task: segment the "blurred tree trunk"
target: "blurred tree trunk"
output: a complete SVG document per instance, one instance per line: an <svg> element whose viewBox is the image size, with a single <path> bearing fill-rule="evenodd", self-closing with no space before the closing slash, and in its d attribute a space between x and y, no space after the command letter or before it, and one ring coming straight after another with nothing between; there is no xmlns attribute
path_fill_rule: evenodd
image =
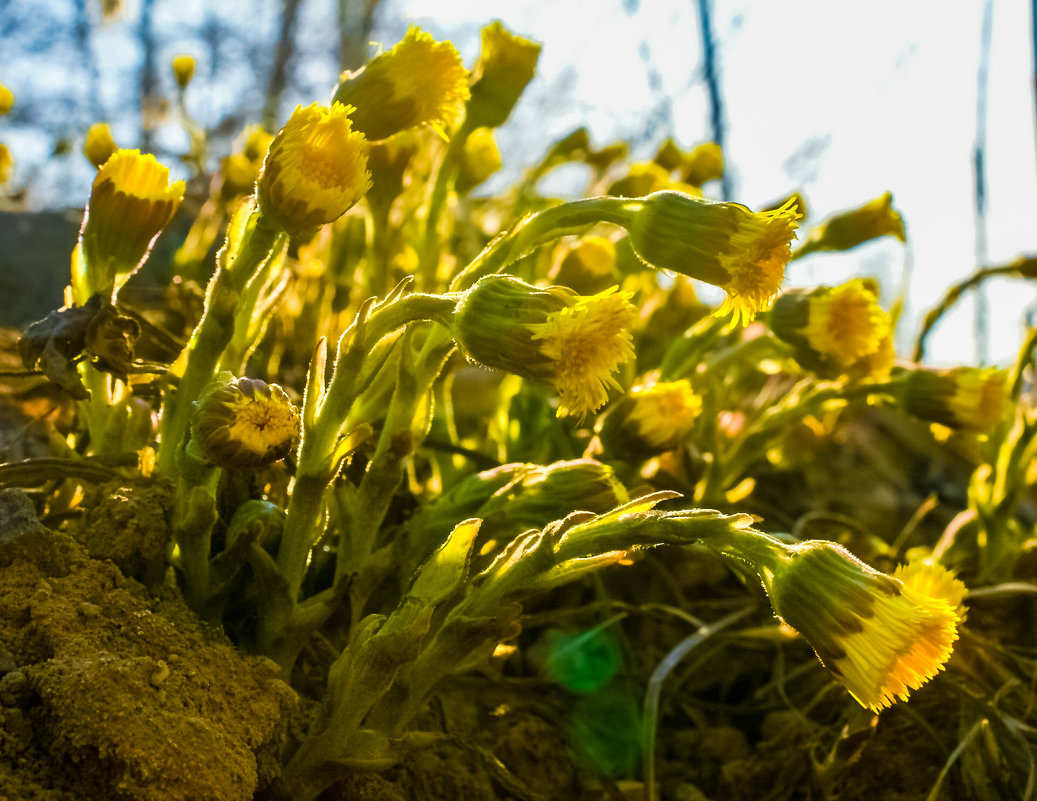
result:
<svg viewBox="0 0 1037 801"><path fill-rule="evenodd" d="M152 15L154 0L142 0L138 34L140 41L142 55L139 98L141 119L141 128L140 147L143 152L151 152L153 148L152 143L152 133L160 120L162 100L159 94L159 84L156 63L156 53L157 49L152 22Z"/></svg>
<svg viewBox="0 0 1037 801"><path fill-rule="evenodd" d="M368 46L375 21L376 12L381 0L338 0L340 45L339 49L340 63L340 70L356 70L366 62Z"/></svg>
<svg viewBox="0 0 1037 801"><path fill-rule="evenodd" d="M267 87L265 104L262 117L263 125L267 130L274 131L280 126L279 107L288 80L289 66L295 51L295 42L294 31L301 0L282 0L282 9L280 31L276 49L274 62Z"/></svg>
<svg viewBox="0 0 1037 801"><path fill-rule="evenodd" d="M87 85L88 111L92 123L101 120L105 117L100 100L100 75L96 58L92 48L92 26L90 20L88 5L88 0L76 0L74 29L77 48L79 50L83 69L87 77Z"/></svg>

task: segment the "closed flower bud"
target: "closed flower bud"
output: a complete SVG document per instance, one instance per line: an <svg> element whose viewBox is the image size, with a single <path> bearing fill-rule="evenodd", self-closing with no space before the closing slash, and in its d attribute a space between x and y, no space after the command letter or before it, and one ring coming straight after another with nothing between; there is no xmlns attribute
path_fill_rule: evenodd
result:
<svg viewBox="0 0 1037 801"><path fill-rule="evenodd" d="M907 374L901 388L900 401L903 410L924 419L954 428L968 428L980 432L988 432L1005 419L1009 403L1006 371L992 368L957 367L946 369L916 369Z"/></svg>
<svg viewBox="0 0 1037 801"><path fill-rule="evenodd" d="M146 258L156 238L172 218L182 202L185 186L183 181L169 182L169 171L150 154L143 155L137 150L117 150L100 168L94 181L81 232L84 255L88 270L93 273L92 284L95 291L108 295L124 283Z"/></svg>
<svg viewBox="0 0 1037 801"><path fill-rule="evenodd" d="M200 401L196 402L191 424L192 439L209 463L228 468L255 468L270 464L288 455L299 427L299 413L281 387L250 378L236 378L216 384L209 389Z"/></svg>
<svg viewBox="0 0 1037 801"><path fill-rule="evenodd" d="M848 250L870 240L884 236L893 236L902 242L906 241L904 224L900 214L892 206L892 195L887 193L859 208L834 215L820 225L811 228L802 246L797 252L797 257L817 251L833 250L840 251Z"/></svg>
<svg viewBox="0 0 1037 801"><path fill-rule="evenodd" d="M175 55L172 61L172 68L175 80L181 89L186 88L194 75L196 63L194 57L186 54Z"/></svg>
<svg viewBox="0 0 1037 801"><path fill-rule="evenodd" d="M15 99L12 91L6 86L0 83L0 116L8 114L13 107Z"/></svg>
<svg viewBox="0 0 1037 801"><path fill-rule="evenodd" d="M481 52L472 76L471 97L467 107L466 123L469 128L482 127L498 127L506 121L525 88L534 75L541 48L539 44L512 34L498 21L483 28L481 34Z"/></svg>
<svg viewBox="0 0 1037 801"><path fill-rule="evenodd" d="M492 275L479 280L459 302L454 317L456 339L463 352L472 361L554 386L560 397L558 415L583 415L599 408L608 400L608 388L619 388L613 372L634 356L630 328L636 316L628 294L610 290L591 296L582 296L565 287L537 288L512 276Z"/></svg>
<svg viewBox="0 0 1037 801"><path fill-rule="evenodd" d="M811 361L819 359L836 371L845 370L864 358L877 352L891 331L888 316L878 303L878 288L873 280L855 279L836 287L821 287L811 290L795 290L786 293L775 301L770 318L771 328L779 338L798 347L807 367L814 367Z"/></svg>
<svg viewBox="0 0 1037 801"><path fill-rule="evenodd" d="M104 164L118 149L108 124L101 121L90 126L87 132L84 145L84 152L87 158L94 167L100 169Z"/></svg>
<svg viewBox="0 0 1037 801"><path fill-rule="evenodd" d="M950 656L960 620L956 610L962 594L946 580L937 580L932 573L916 570L901 570L898 579L873 570L840 546L827 541L807 541L788 548L760 571L775 613L809 642L820 659L861 705L876 712L904 698L940 671ZM948 572L936 566L932 570Z"/></svg>
<svg viewBox="0 0 1037 801"><path fill-rule="evenodd" d="M672 138L667 138L660 146L655 156L652 161L664 169L669 173L682 166L686 157L685 153L679 147Z"/></svg>
<svg viewBox="0 0 1037 801"><path fill-rule="evenodd" d="M554 263L548 277L554 283L569 287L583 294L590 294L602 291L616 283L616 268L617 260L616 247L610 239L599 236L587 236L570 243L561 245L555 255Z"/></svg>
<svg viewBox="0 0 1037 801"><path fill-rule="evenodd" d="M7 145L0 142L0 187L6 186L13 175L14 159Z"/></svg>
<svg viewBox="0 0 1037 801"><path fill-rule="evenodd" d="M626 204L630 221L623 223L630 231L630 242L639 257L653 267L674 271L725 289L727 296L717 315L733 314L735 322L749 323L779 293L799 217L796 208L790 203L775 211L755 213L740 204L710 201L674 191L662 191Z"/></svg>
<svg viewBox="0 0 1037 801"><path fill-rule="evenodd" d="M409 128L426 125L446 132L460 115L469 96L467 75L458 52L451 42L439 42L416 26L412 26L403 39L391 50L377 56L361 69L344 75L335 92L334 101L356 107L351 116L354 127L372 141L382 140Z"/></svg>
<svg viewBox="0 0 1037 801"><path fill-rule="evenodd" d="M360 200L370 187L370 175L366 168L368 146L363 134L353 130L349 115L353 108L334 103L330 109L316 104L306 107L299 106L271 143L257 183L257 196L261 212L277 227L291 234L300 234L336 220Z"/></svg>

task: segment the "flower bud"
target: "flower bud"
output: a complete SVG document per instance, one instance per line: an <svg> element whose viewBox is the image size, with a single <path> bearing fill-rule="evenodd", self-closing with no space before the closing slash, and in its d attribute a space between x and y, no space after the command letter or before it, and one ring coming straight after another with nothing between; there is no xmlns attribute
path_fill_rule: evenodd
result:
<svg viewBox="0 0 1037 801"><path fill-rule="evenodd" d="M12 91L6 86L0 83L0 116L8 114L13 107L15 99Z"/></svg>
<svg viewBox="0 0 1037 801"><path fill-rule="evenodd" d="M935 369L921 368L910 371L905 378L900 394L901 408L910 414L954 428L967 428L987 433L1005 419L1009 403L1006 371L993 368L955 367L947 369Z"/></svg>
<svg viewBox="0 0 1037 801"><path fill-rule="evenodd" d="M632 462L680 447L688 437L702 408L702 399L695 394L687 380L661 382L648 380L631 388L627 395L615 402L596 422L595 432L606 454Z"/></svg>
<svg viewBox="0 0 1037 801"><path fill-rule="evenodd" d="M501 154L494 139L492 128L478 128L465 140L459 173L455 185L457 191L463 193L483 183L492 175L502 168Z"/></svg>
<svg viewBox="0 0 1037 801"><path fill-rule="evenodd" d="M299 427L299 412L280 386L249 378L236 378L215 384L196 404L191 423L192 438L208 461L221 467L234 468L255 468L270 464L288 455Z"/></svg>
<svg viewBox="0 0 1037 801"><path fill-rule="evenodd" d="M334 103L330 109L316 104L306 107L299 106L271 143L257 183L257 197L261 211L275 226L291 234L299 234L334 221L359 201L370 188L370 175L366 168L368 146L363 134L353 130L349 116L353 108Z"/></svg>
<svg viewBox="0 0 1037 801"><path fill-rule="evenodd" d="M484 127L498 127L506 121L528 83L533 77L541 49L541 45L510 33L498 20L482 29L481 36L481 52L472 76L471 97L468 104L466 123L469 128Z"/></svg>
<svg viewBox="0 0 1037 801"><path fill-rule="evenodd" d="M467 291L457 307L454 318L456 340L464 353L472 361L524 377L553 385L560 396L558 415L573 414L582 415L600 408L608 400L608 388L619 388L613 372L634 356L630 328L636 316L628 294L610 290L591 296L582 296L565 287L534 287L512 276L492 275L483 278Z"/></svg>
<svg viewBox="0 0 1037 801"><path fill-rule="evenodd" d="M451 42L439 42L416 26L411 26L404 38L389 51L378 55L358 71L345 73L335 91L334 102L356 107L351 116L354 127L372 141L382 140L409 128L427 124L443 132L450 128L461 113L469 96L467 75L458 52Z"/></svg>
<svg viewBox="0 0 1037 801"><path fill-rule="evenodd" d="M556 253L553 265L548 277L554 283L569 287L583 294L599 292L616 283L616 268L617 258L615 245L611 240L600 236L587 236L570 243L562 244Z"/></svg>
<svg viewBox="0 0 1037 801"><path fill-rule="evenodd" d="M174 56L172 60L172 68L175 79L179 87L183 90L189 84L194 74L196 65L195 58L192 56L184 54Z"/></svg>
<svg viewBox="0 0 1037 801"><path fill-rule="evenodd" d="M88 271L93 273L92 290L108 295L124 283L146 258L156 238L173 217L182 201L185 187L184 181L169 182L169 170L149 154L143 155L137 150L117 150L99 169L94 181L81 232L81 239Z"/></svg>
<svg viewBox="0 0 1037 801"><path fill-rule="evenodd" d="M683 181L692 186L699 187L711 180L717 180L723 177L724 165L723 152L718 144L711 142L706 142L695 147L692 152L688 155L684 165Z"/></svg>
<svg viewBox="0 0 1037 801"><path fill-rule="evenodd" d="M710 201L674 191L661 191L628 203L630 243L639 258L653 267L674 271L720 287L728 294L717 315L733 313L735 322L749 323L779 293L799 215L790 202L776 211L755 213L740 204Z"/></svg>
<svg viewBox="0 0 1037 801"><path fill-rule="evenodd" d="M91 125L87 132L84 145L84 154L94 167L100 169L104 164L118 149L108 124L103 122L99 122Z"/></svg>

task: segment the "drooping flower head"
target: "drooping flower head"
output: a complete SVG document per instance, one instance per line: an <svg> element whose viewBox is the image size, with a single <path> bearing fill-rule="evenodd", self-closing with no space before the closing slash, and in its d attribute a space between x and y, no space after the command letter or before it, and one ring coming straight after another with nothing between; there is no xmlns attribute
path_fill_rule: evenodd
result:
<svg viewBox="0 0 1037 801"><path fill-rule="evenodd" d="M816 251L836 250L841 251L848 250L873 239L891 235L902 242L907 241L903 218L892 206L892 195L887 193L858 208L836 214L818 225L811 228L802 246L797 252L797 257Z"/></svg>
<svg viewBox="0 0 1037 801"><path fill-rule="evenodd" d="M601 407L607 401L609 388L619 387L613 372L634 356L630 327L637 316L628 295L611 289L592 296L582 296L565 287L537 288L512 276L492 275L483 278L465 293L455 312L455 334L459 345L470 359L481 364L553 385L560 396L558 415L583 415Z"/></svg>
<svg viewBox="0 0 1037 801"><path fill-rule="evenodd" d="M403 39L389 51L378 55L359 71L344 73L335 93L333 101L355 107L352 117L354 127L372 141L382 140L409 128L427 124L445 134L461 114L469 97L468 78L457 49L449 42L439 42L416 26L412 26Z"/></svg>
<svg viewBox="0 0 1037 801"><path fill-rule="evenodd" d="M760 571L775 613L808 641L820 659L861 705L876 712L907 696L939 672L950 656L957 635L959 594L947 595L947 581L934 579L934 573L903 569L898 579L870 568L839 545L825 541L807 541L788 548L784 554ZM931 570L948 572L936 565Z"/></svg>
<svg viewBox="0 0 1037 801"><path fill-rule="evenodd" d="M196 403L191 425L192 439L207 460L221 467L254 468L272 463L288 455L299 425L298 411L280 386L249 378L235 378L217 383Z"/></svg>
<svg viewBox="0 0 1037 801"><path fill-rule="evenodd" d="M299 106L271 143L257 183L257 197L262 212L274 225L290 234L298 234L334 221L359 201L370 188L370 175L367 170L367 143L363 133L353 130L350 117L353 108L334 102L330 108L313 104L307 107Z"/></svg>
<svg viewBox="0 0 1037 801"><path fill-rule="evenodd" d="M771 328L778 337L792 344L809 350L811 355L818 357L840 370L850 367L862 359L877 353L890 332L890 322L887 314L878 303L878 288L873 280L855 279L836 287L820 287L810 290L795 290L787 292L775 301L771 314Z"/></svg>
<svg viewBox="0 0 1037 801"><path fill-rule="evenodd" d="M84 255L94 290L108 296L128 279L146 258L157 236L173 217L183 198L185 187L184 181L169 182L169 170L149 154L142 154L137 150L117 150L99 169L94 181L81 232Z"/></svg>
<svg viewBox="0 0 1037 801"><path fill-rule="evenodd" d="M662 191L628 203L630 242L638 256L649 265L683 274L723 288L728 295L716 315L733 314L733 323L748 323L778 295L799 215L792 200L774 211L754 212L739 204L714 202L675 191Z"/></svg>
<svg viewBox="0 0 1037 801"><path fill-rule="evenodd" d="M901 407L910 414L954 428L967 428L982 432L988 432L1005 419L1009 404L1006 371L994 368L955 367L946 369L933 369L921 368L911 371L905 378L900 395Z"/></svg>

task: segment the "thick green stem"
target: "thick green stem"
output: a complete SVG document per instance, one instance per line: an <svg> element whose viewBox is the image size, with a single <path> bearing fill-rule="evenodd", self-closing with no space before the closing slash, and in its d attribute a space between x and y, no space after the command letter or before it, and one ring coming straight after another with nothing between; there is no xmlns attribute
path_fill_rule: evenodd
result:
<svg viewBox="0 0 1037 801"><path fill-rule="evenodd" d="M271 227L258 211L254 211L245 228L243 238L235 253L229 253L229 244L225 245L217 260L217 270L208 288L205 311L189 340L183 375L174 394L166 400L161 429L161 446L155 468L160 475L171 478L176 476L176 452L182 446L188 429L194 402L213 379L223 353L233 337L235 316L239 313L239 302L242 291L260 266L287 242L285 235Z"/></svg>

